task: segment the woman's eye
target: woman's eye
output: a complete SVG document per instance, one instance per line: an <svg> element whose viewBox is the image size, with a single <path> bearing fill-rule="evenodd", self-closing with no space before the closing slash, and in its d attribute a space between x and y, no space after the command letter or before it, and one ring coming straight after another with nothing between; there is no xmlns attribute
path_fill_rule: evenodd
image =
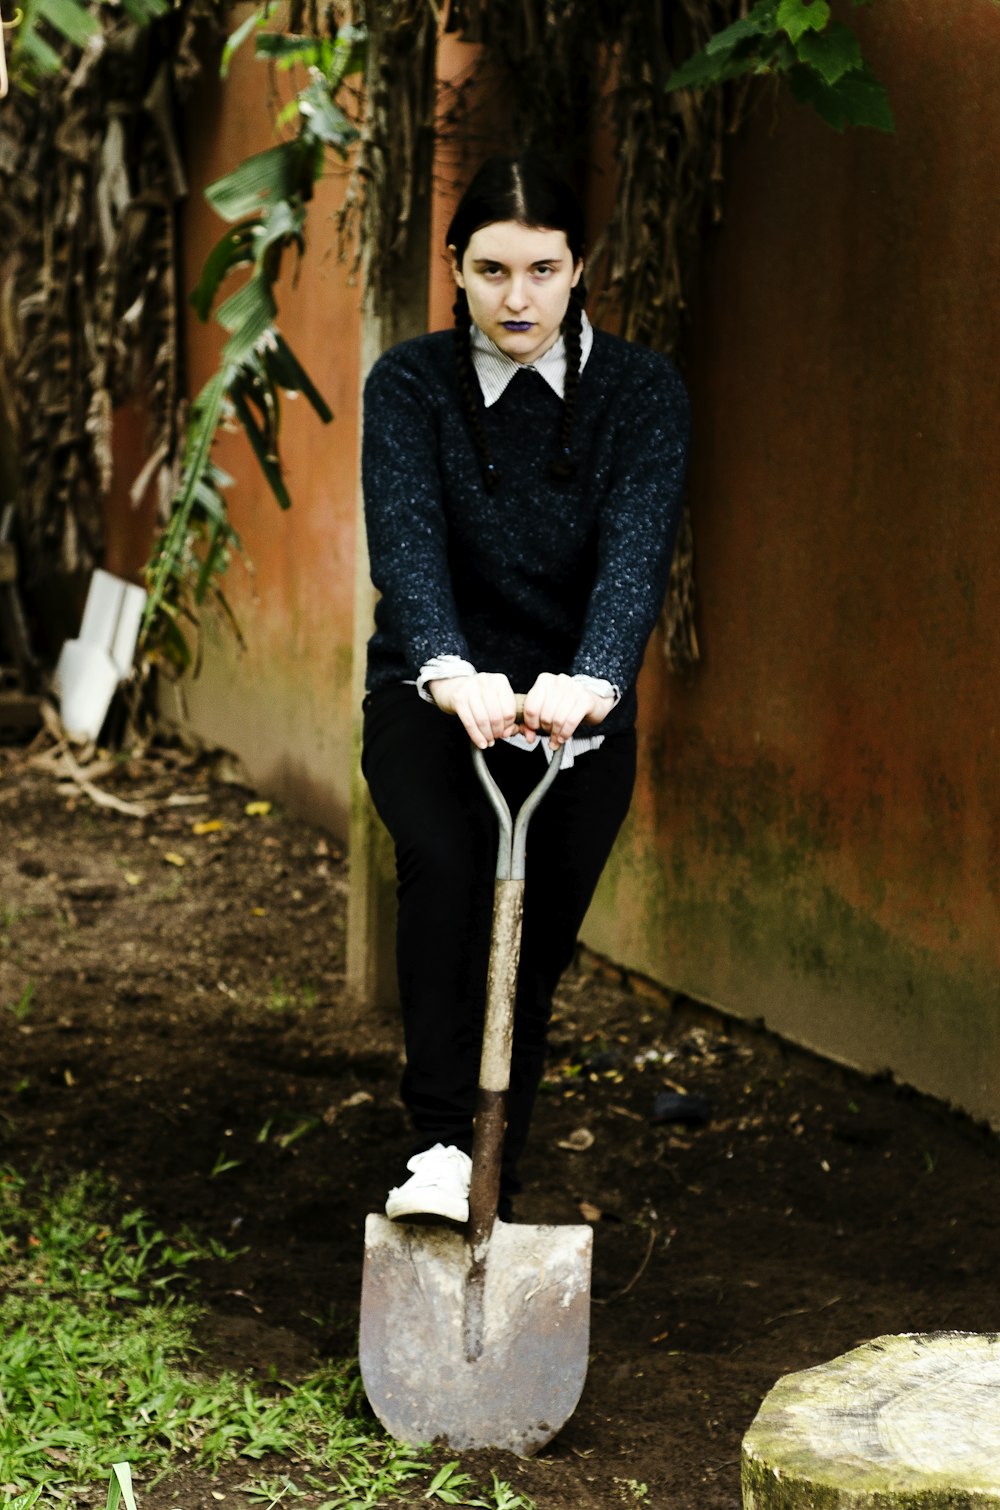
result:
<svg viewBox="0 0 1000 1510"><path fill-rule="evenodd" d="M535 268L535 276L546 277L548 276L554 271L551 265L540 265Z"/></svg>

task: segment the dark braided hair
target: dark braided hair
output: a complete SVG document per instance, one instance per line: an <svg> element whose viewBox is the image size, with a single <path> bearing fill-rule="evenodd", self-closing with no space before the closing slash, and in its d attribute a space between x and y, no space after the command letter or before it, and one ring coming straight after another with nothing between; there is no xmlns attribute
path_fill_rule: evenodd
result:
<svg viewBox="0 0 1000 1510"><path fill-rule="evenodd" d="M548 467L549 476L556 480L569 480L575 475L576 465L572 455L572 438L578 389L580 380L582 319L586 295L582 276L571 290L569 305L561 326L567 361L564 391L564 405L559 437L559 451Z"/></svg>
<svg viewBox="0 0 1000 1510"><path fill-rule="evenodd" d="M532 153L519 156L493 156L481 166L461 198L446 234L446 242L460 264L472 235L482 226L512 220L531 228L564 231L574 264L582 258L584 241L583 213L574 192L543 159ZM459 289L453 308L455 319L455 342L461 400L482 465L485 487L492 493L499 482L499 473L491 455L483 422L482 399L471 353L471 319L464 289ZM557 453L549 465L549 476L561 481L575 475L572 441L580 368L582 319L585 296L582 276L571 292L569 304L562 325L567 361L563 411Z"/></svg>
<svg viewBox="0 0 1000 1510"><path fill-rule="evenodd" d="M455 323L455 346L460 396L482 466L485 486L489 492L493 492L499 480L499 474L490 452L483 422L483 409L481 394L472 358L471 339L471 319L465 289L458 289L453 308Z"/></svg>

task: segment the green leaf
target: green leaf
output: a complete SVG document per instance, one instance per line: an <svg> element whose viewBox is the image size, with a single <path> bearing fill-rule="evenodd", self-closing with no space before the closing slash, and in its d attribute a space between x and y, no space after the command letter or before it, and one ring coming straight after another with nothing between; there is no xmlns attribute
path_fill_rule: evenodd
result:
<svg viewBox="0 0 1000 1510"><path fill-rule="evenodd" d="M116 1510L120 1500L124 1499L126 1510L137 1510L136 1503L133 1492L130 1465L126 1462L121 1462L113 1465L106 1506L106 1510Z"/></svg>
<svg viewBox="0 0 1000 1510"><path fill-rule="evenodd" d="M816 70L827 84L833 84L845 74L862 67L863 61L859 39L851 29L841 23L834 23L827 32L806 32L797 44L797 53L800 59Z"/></svg>
<svg viewBox="0 0 1000 1510"><path fill-rule="evenodd" d="M149 593L142 620L142 632L144 636L163 604L172 570L172 564L181 550L196 493L204 478L226 395L226 387L233 374L223 366L205 384L194 401L185 444L183 481L160 551L148 576Z"/></svg>
<svg viewBox="0 0 1000 1510"><path fill-rule="evenodd" d="M802 35L808 30L821 31L825 28L830 18L830 7L826 0L813 0L807 5L804 0L780 0L777 13L777 24L785 30L793 42L797 44Z"/></svg>
<svg viewBox="0 0 1000 1510"><path fill-rule="evenodd" d="M199 283L189 296L190 302L202 321L207 320L218 289L225 277L236 268L254 261L254 235L260 220L245 222L234 230L227 231L206 258Z"/></svg>
<svg viewBox="0 0 1000 1510"><path fill-rule="evenodd" d="M863 126L894 133L895 123L885 88L877 81L867 65L843 76L834 85L827 85L815 71L803 64L789 71L789 84L794 96L799 102L811 105L825 121L839 131L846 126Z"/></svg>
<svg viewBox="0 0 1000 1510"><path fill-rule="evenodd" d="M230 332L230 338L223 350L223 361L235 367L246 361L266 333L278 313L269 284L256 274L220 307L216 317L223 328Z"/></svg>
<svg viewBox="0 0 1000 1510"><path fill-rule="evenodd" d="M263 359L272 380L278 387L294 392L300 392L311 404L323 423L329 423L333 417L333 413L277 329L272 330L273 343L265 351Z"/></svg>
<svg viewBox="0 0 1000 1510"><path fill-rule="evenodd" d="M194 602L199 605L203 603L207 593L212 584L212 578L224 567L226 554L231 544L232 531L225 520L214 525L211 531L208 544L193 592Z"/></svg>
<svg viewBox="0 0 1000 1510"><path fill-rule="evenodd" d="M16 55L27 60L37 72L46 75L58 73L62 67L62 60L58 52L39 35L33 24L25 20L22 33L16 33Z"/></svg>
<svg viewBox="0 0 1000 1510"><path fill-rule="evenodd" d="M281 67L288 68L300 60L308 66L319 66L322 53L322 44L317 39L301 35L277 33L264 33L258 37L255 50L257 57L268 58L274 61Z"/></svg>
<svg viewBox="0 0 1000 1510"><path fill-rule="evenodd" d="M101 30L99 19L76 0L38 0L34 12L46 21L74 45L81 48L85 47L90 39Z"/></svg>
<svg viewBox="0 0 1000 1510"><path fill-rule="evenodd" d="M297 186L298 151L296 142L286 142L245 159L236 169L205 188L205 197L220 216L230 222L261 211L270 202L291 197Z"/></svg>
<svg viewBox="0 0 1000 1510"><path fill-rule="evenodd" d="M756 5L746 17L739 19L712 36L706 45L704 51L711 55L721 50L725 50L744 40L754 37L773 35L776 25L776 16L774 0L768 5Z"/></svg>
<svg viewBox="0 0 1000 1510"><path fill-rule="evenodd" d="M758 60L752 52L743 57L736 56L737 44L730 48L710 55L705 51L699 52L685 62L668 77L665 87L667 91L683 88L700 88L723 82L728 79L758 69Z"/></svg>
<svg viewBox="0 0 1000 1510"><path fill-rule="evenodd" d="M345 25L339 29L334 40L330 65L325 70L330 86L335 86L344 78L362 71L366 65L367 47L367 32L362 26Z"/></svg>
<svg viewBox="0 0 1000 1510"><path fill-rule="evenodd" d="M306 211L303 205L282 199L276 202L268 214L254 229L253 257L258 266L263 265L267 251L278 243L293 242L302 247Z"/></svg>
<svg viewBox="0 0 1000 1510"><path fill-rule="evenodd" d="M259 424L249 406L242 387L237 386L229 391L232 402L266 479L283 511L290 508L292 501L284 482L279 457L267 430Z"/></svg>
<svg viewBox="0 0 1000 1510"><path fill-rule="evenodd" d="M227 78L233 55L252 32L263 24L266 18L266 7L249 15L230 35L224 46L220 63L220 78Z"/></svg>
<svg viewBox="0 0 1000 1510"><path fill-rule="evenodd" d="M342 156L346 156L347 148L359 135L358 130L331 99L326 86L321 80L315 80L298 95L298 106L300 114L305 117L312 134L325 144L334 147Z"/></svg>
<svg viewBox="0 0 1000 1510"><path fill-rule="evenodd" d="M171 6L163 0L121 0L122 6L133 22L140 26L148 25L154 20L167 14Z"/></svg>

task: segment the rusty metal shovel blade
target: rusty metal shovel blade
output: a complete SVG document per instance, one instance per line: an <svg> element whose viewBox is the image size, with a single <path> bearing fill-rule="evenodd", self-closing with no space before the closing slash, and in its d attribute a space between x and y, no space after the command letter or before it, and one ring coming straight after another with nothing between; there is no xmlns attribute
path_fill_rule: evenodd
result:
<svg viewBox="0 0 1000 1510"><path fill-rule="evenodd" d="M360 1332L360 1363L365 1390L376 1414L393 1438L409 1443L440 1441L457 1450L494 1446L528 1458L551 1440L572 1413L584 1388L588 1359L592 1230L585 1226L535 1226L495 1222L487 1243L481 1285L470 1281L470 1246L459 1233L443 1228L412 1227L372 1214L367 1217Z"/></svg>

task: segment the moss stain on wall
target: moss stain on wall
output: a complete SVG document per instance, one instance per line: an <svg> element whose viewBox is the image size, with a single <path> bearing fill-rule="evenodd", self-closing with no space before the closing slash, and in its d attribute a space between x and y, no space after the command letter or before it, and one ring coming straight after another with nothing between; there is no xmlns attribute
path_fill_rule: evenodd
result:
<svg viewBox="0 0 1000 1510"><path fill-rule="evenodd" d="M661 828L659 844L642 816L642 799L624 829L585 925L584 938L591 947L687 994L774 1029L817 1051L872 1072L891 1067L898 1077L1000 1123L1000 1000L995 975L969 943L934 874L924 876L918 894L942 900L924 911L894 908L892 927L876 916L892 883L886 880L876 829L857 860L857 839L844 833L824 795L796 793L791 773L766 758L748 770L704 760L699 766L698 803L684 799L676 767L659 778L673 788L673 817Z"/></svg>

